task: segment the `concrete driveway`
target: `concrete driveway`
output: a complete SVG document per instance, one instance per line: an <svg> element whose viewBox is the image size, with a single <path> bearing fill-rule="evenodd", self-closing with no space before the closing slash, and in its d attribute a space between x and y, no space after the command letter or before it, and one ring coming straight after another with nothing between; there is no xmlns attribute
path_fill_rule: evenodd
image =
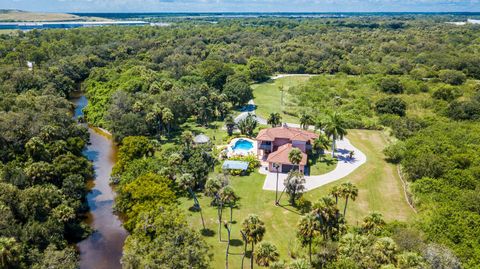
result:
<svg viewBox="0 0 480 269"><path fill-rule="evenodd" d="M338 161L336 168L332 171L323 175L309 176L305 176L306 181L305 186L307 191L312 190L346 177L356 169L362 165L367 161L366 155L358 149L353 146L348 139L344 138L343 140L337 140L336 144L337 148L336 154ZM272 173L267 170L266 167L261 167L259 172L266 175L266 177L263 188L265 190L269 190L276 191L277 173ZM254 100L250 100L248 104L240 115L235 118L235 123L248 116L249 113L255 115L256 106ZM281 192L284 188L283 182L287 178L287 174L278 173L278 188ZM298 76L294 74L281 74L271 78L274 80L283 77L292 76ZM260 117L256 116L258 122L263 125L267 125L267 120ZM300 128L300 124L286 123L289 127ZM347 157L351 151L354 151L354 157L351 159ZM315 130L314 126L308 126L308 129ZM313 75L303 74L306 76L315 76Z"/></svg>
<svg viewBox="0 0 480 269"><path fill-rule="evenodd" d="M353 146L348 139L344 138L343 140L337 140L337 150L336 154L338 161L336 168L332 171L323 175L305 176L306 181L305 185L306 191L312 190L346 177L355 170L367 161L366 155L358 149ZM275 191L276 189L277 173L272 173L266 170L265 167L261 167L259 172L266 175L266 177L263 188L265 190ZM286 174L279 173L278 188L281 192L284 188L284 181L288 175ZM351 160L348 156L350 151L354 151L354 156Z"/></svg>

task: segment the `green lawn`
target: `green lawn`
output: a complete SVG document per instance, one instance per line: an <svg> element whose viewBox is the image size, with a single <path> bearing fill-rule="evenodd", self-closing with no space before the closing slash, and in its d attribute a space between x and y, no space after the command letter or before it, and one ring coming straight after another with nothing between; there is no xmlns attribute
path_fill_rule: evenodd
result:
<svg viewBox="0 0 480 269"><path fill-rule="evenodd" d="M310 175L320 175L325 174L335 169L337 165L337 159L332 158L331 155L327 154L328 155L314 156L309 156Z"/></svg>
<svg viewBox="0 0 480 269"><path fill-rule="evenodd" d="M289 113L294 113L292 108L288 92L289 88L305 84L310 78L306 76L291 76L268 81L264 83L251 85L254 91L254 99L257 106L256 113L263 118L267 119L270 114L276 112L280 113L284 122L297 123L299 122L299 118ZM281 101L282 95L280 89L282 86L284 90L284 98L283 106Z"/></svg>
<svg viewBox="0 0 480 269"><path fill-rule="evenodd" d="M209 137L214 145L220 145L224 144L228 139L228 135L226 131L222 129L225 123L221 121L216 121L211 123L207 126L200 125L191 119L181 126L181 130L184 131L190 130L194 135L204 134Z"/></svg>
<svg viewBox="0 0 480 269"><path fill-rule="evenodd" d="M326 186L307 193L306 197L313 201L326 194L331 187L346 181L350 181L356 185L359 189L359 195L347 211L347 220L351 225L361 221L363 217L373 211L377 211L383 214L387 221L397 220L404 221L409 219L414 213L405 200L402 183L399 177L396 166L386 162L383 155L382 150L388 143L385 134L379 131L363 130L349 130L347 137L353 145L367 155L367 162L345 178L332 183Z"/></svg>
<svg viewBox="0 0 480 269"><path fill-rule="evenodd" d="M407 220L413 213L406 202L403 193L401 183L394 165L386 163L383 158L382 149L386 145L386 141L382 133L377 131L350 130L348 137L353 144L367 155L367 163L362 166L346 178L309 192L304 197L313 202L319 199L322 195L326 195L331 187L349 180L359 187L359 195L355 202L351 202L347 211L347 219L349 224L354 225L360 223L363 217L372 211L378 211L382 213L387 221L396 220ZM262 190L265 176L255 173L246 177L230 177L230 183L240 197L239 206L234 211L232 230L232 239L230 253L240 253L243 248L240 232L240 226L243 219L249 214L253 213L258 215L265 222L266 232L264 240L272 242L279 248L280 258L289 261L291 254L302 252L297 242L295 228L298 221L301 216L297 209L287 206L287 196L282 197L282 207L274 207L275 192ZM225 258L226 242L219 242L217 212L215 208L209 206L211 199L202 195L199 199L203 209L203 214L207 228L211 231L205 237L210 246L214 255L213 268L221 268L225 266ZM195 229L200 230L202 226L199 212L188 211L193 204L192 199L182 198L181 205L185 210L189 222ZM231 255L229 260L231 268L240 268L241 256L237 255ZM224 220L229 218L229 210L224 210ZM227 235L226 230L222 227L222 238L226 239ZM249 263L248 257L244 262ZM339 205L343 209L343 202Z"/></svg>

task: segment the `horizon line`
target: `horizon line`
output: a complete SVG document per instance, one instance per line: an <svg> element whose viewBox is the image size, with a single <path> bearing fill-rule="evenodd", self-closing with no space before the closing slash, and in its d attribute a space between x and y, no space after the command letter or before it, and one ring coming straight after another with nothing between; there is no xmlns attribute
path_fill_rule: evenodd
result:
<svg viewBox="0 0 480 269"><path fill-rule="evenodd" d="M36 13L54 13L77 14L386 14L454 14L476 14L480 15L480 10L476 11L33 11L18 9L4 9L0 8L0 10L9 11L14 11Z"/></svg>
<svg viewBox="0 0 480 269"><path fill-rule="evenodd" d="M225 14L321 14L325 13L332 14L342 14L349 13L353 14L358 13L395 13L399 14L403 13L416 14L441 14L464 13L480 13L480 9L479 11L317 11L313 12L309 11L302 12L302 11L241 11L152 11L100 11L96 11L80 12L76 11L70 12L65 11L59 13L68 13L84 14L95 13L99 14L104 13L130 13L153 14L157 14L161 13L168 14L199 14L197 13L206 14L216 14L220 13ZM60 12L43 12L46 13L58 13Z"/></svg>

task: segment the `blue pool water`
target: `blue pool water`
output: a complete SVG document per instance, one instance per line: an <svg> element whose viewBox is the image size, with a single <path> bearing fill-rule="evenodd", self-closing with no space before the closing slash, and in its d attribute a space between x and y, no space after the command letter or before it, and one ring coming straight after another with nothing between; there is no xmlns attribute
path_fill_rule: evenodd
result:
<svg viewBox="0 0 480 269"><path fill-rule="evenodd" d="M232 148L233 151L248 151L252 149L253 149L253 143L249 141L243 139L239 139Z"/></svg>

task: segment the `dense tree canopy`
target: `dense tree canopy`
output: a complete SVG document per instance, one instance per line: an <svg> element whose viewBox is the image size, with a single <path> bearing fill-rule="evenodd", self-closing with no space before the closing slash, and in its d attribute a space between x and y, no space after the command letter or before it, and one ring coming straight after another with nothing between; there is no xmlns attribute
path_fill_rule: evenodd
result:
<svg viewBox="0 0 480 269"><path fill-rule="evenodd" d="M71 117L71 104L64 98L66 89L53 89L41 88L31 91L30 84L27 92L19 88L11 93L3 87L0 91L0 170L0 214L2 219L0 225L1 268L60 268L76 268L78 256L70 244L85 237L89 231L80 221L87 208L85 200L86 190L86 180L92 177L92 166L81 153L88 140L87 129L77 124Z"/></svg>
<svg viewBox="0 0 480 269"><path fill-rule="evenodd" d="M86 180L92 176L91 164L81 155L89 137L86 129L71 118L72 105L68 100L76 90L84 90L89 101L84 118L91 124L108 129L120 146L113 179L118 185L117 210L126 216L125 226L130 233L125 246L123 261L125 267L207 268L210 257L202 237L188 226L183 215L175 204L182 191L179 178L188 173L191 192L203 190L217 158L209 147L193 147L190 134L180 138L181 125L190 119L203 126L225 119L235 106L245 105L253 96L251 83L268 80L274 73L296 73L319 74L303 86L289 88L286 109L292 117L302 118L302 126L313 124L327 129L331 137L341 137L347 128L384 129L400 141L384 151L390 160L400 162L409 182L414 204L420 212L416 225L425 235L426 246L414 247L409 240L423 243L405 229L386 227L372 214L360 228L347 230L342 214L331 196L321 200L313 206L317 216L326 226L319 228L324 241L334 241L334 247L325 242L312 252L311 263L324 268L421 268L428 264L442 268L475 268L479 263L479 159L480 80L479 31L476 25L456 26L444 23L450 16L398 15L392 17L379 16L343 18L268 18L216 19L216 24L206 20L178 20L169 27L108 27L20 32L9 35L0 35L0 200L0 231L1 267L36 268L77 268L77 253L70 246L88 234L89 230L81 221L85 211ZM264 242L255 253L258 264L270 264L277 259L275 247ZM254 135L258 122L251 116L240 122L237 127L245 134ZM311 219L303 223L301 237L310 246L310 226L317 223ZM304 268L310 262L300 258L292 262L292 268ZM341 115L334 127L327 115ZM27 70L26 61L35 61L34 71ZM228 116L228 126L231 132L236 124ZM256 243L262 239L263 233L248 240ZM280 124L278 119L270 121L272 125Z"/></svg>

